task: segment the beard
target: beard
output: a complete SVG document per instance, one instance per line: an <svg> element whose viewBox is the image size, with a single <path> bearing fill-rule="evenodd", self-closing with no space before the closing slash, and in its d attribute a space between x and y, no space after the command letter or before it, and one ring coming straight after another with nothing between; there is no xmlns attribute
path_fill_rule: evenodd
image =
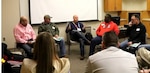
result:
<svg viewBox="0 0 150 73"><path fill-rule="evenodd" d="M111 20L105 20L107 19L103 20L107 23L111 22L109 21Z"/></svg>

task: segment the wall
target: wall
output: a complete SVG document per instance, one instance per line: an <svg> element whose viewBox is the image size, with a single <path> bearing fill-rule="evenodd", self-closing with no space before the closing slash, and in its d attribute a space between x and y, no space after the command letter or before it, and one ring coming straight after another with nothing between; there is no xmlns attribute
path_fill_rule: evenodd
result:
<svg viewBox="0 0 150 73"><path fill-rule="evenodd" d="M12 31L14 26L18 23L20 15L19 4L19 0L2 0L2 39L1 37L2 42L3 42L7 43L9 48L11 47L11 48L15 46L15 43L14 45L15 41L13 35L13 31Z"/></svg>
<svg viewBox="0 0 150 73"><path fill-rule="evenodd" d="M8 48L14 48L15 46L15 40L13 34L13 29L16 24L18 24L20 16L27 16L25 17L29 18L28 9L28 0L2 0L2 36L1 38L2 42L6 43L8 44ZM95 22L85 22L83 23L87 26L91 26L92 28L92 33L95 37L96 36L95 33L95 29L97 29L97 28L100 23L101 22L97 21ZM66 24L67 23L60 23L62 24L58 24L58 26L60 30L60 36L64 37L65 41L66 39L66 34L64 30L65 30ZM35 31L37 35L37 30L38 26L33 26L34 31L35 29ZM101 11L103 10L98 10Z"/></svg>
<svg viewBox="0 0 150 73"><path fill-rule="evenodd" d="M2 0L2 38L1 36L2 42L4 42L8 44L8 48L14 48L15 46L15 42L13 34L13 29L16 24L18 24L20 16L27 16L25 17L29 18L28 9L28 0ZM137 10L146 9L145 4L146 6L145 2L146 4L146 0L123 0L123 8L121 9L126 10L133 10L131 9ZM84 22L85 25L93 27L92 28L92 33L95 37L96 36L95 31L100 23L101 22L97 21L95 22ZM66 24L64 23L60 24L58 24L58 26L60 30L60 36L64 37L66 40L66 35L64 31L66 26ZM100 15L97 17L104 17L105 13L103 10L103 7L102 10L97 10L100 11L98 12L103 14L98 14ZM117 12L108 12L112 14L112 16L116 16L117 14ZM34 29L37 35L37 27L39 26L33 26ZM103 0L99 0L99 1L100 4L98 4L103 6ZM4 37L5 39L5 40L3 39ZM21 1L21 6L20 4ZM136 4L133 4L134 3ZM100 16L101 15L103 16Z"/></svg>
<svg viewBox="0 0 150 73"><path fill-rule="evenodd" d="M127 11L139 11L146 10L147 6L146 7L147 3L146 1L148 0L122 0L122 10Z"/></svg>

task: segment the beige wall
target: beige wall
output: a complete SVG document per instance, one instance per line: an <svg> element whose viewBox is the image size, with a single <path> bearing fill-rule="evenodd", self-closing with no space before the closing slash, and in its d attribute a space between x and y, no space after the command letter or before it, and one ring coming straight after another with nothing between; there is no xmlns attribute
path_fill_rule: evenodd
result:
<svg viewBox="0 0 150 73"><path fill-rule="evenodd" d="M2 0L2 39L1 37L2 41L3 42L4 42L8 44L8 48L14 48L15 46L15 42L13 34L13 30L14 26L18 23L20 15L21 16L26 16L27 18L29 17L28 14L29 16L28 11L28 0ZM133 9L138 10L143 10L147 8L145 8L146 4L146 0L123 0L123 10L129 10ZM98 21L94 21L96 22L82 22L87 26L91 26L92 28L92 33L95 37L96 36L95 31L95 29L97 29L99 24L101 23ZM65 29L66 25L66 23L62 23L57 25L59 27L60 31L60 36L64 37L66 39ZM104 17L105 13L103 10L102 8L102 10L98 10L101 14L102 12L102 16L97 16L100 17ZM33 26L34 29L37 35L37 30L38 26ZM110 12L112 15L113 16L117 15L117 12ZM133 1L136 1L136 3L134 2L135 4L130 3ZM98 1L101 2L101 0ZM99 4L104 4L102 3L101 3ZM21 6L20 4L21 2ZM141 4L142 2L142 6ZM5 37L5 41L4 39ZM102 1L103 3L103 0Z"/></svg>
<svg viewBox="0 0 150 73"><path fill-rule="evenodd" d="M129 11L140 11L148 9L147 8L147 0L122 0L122 10Z"/></svg>
<svg viewBox="0 0 150 73"><path fill-rule="evenodd" d="M2 41L6 43L7 43L9 48L12 47L10 48L14 47L15 40L14 39L13 35L13 31L12 31L14 26L18 23L20 15L19 8L19 0L2 0Z"/></svg>
<svg viewBox="0 0 150 73"><path fill-rule="evenodd" d="M19 20L19 17L22 16L27 16L25 17L29 18L28 9L28 0L2 0L2 39L1 37L2 41L3 42L4 42L8 44L8 48L14 48L15 46L15 40L13 34L13 29L16 24L18 24ZM95 35L95 30L97 28L100 22L98 21L94 22L85 22L83 23L87 26L92 26L92 29L93 29L92 32L93 35ZM65 31L66 23L60 23L62 24L58 24L58 26L60 30L60 36L64 37L65 41L66 40L66 36ZM34 31L35 29L35 31L37 35L37 30L38 26L33 26ZM21 6L20 4L21 1Z"/></svg>

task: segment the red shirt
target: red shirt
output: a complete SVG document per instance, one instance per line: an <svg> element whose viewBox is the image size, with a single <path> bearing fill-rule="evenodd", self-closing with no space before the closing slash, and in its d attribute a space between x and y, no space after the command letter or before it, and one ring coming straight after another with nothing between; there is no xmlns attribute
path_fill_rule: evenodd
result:
<svg viewBox="0 0 150 73"><path fill-rule="evenodd" d="M112 31L113 31L118 35L120 31L119 30L117 24L112 21L108 23L102 22L99 27L96 31L97 36L102 36L105 32Z"/></svg>

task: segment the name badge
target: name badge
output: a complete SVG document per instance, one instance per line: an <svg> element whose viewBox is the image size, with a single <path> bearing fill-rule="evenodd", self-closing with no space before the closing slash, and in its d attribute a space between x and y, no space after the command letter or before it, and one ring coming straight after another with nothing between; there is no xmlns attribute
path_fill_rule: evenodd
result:
<svg viewBox="0 0 150 73"><path fill-rule="evenodd" d="M52 29L54 29L56 28L52 26Z"/></svg>
<svg viewBox="0 0 150 73"><path fill-rule="evenodd" d="M136 31L140 31L140 28L137 28Z"/></svg>
<svg viewBox="0 0 150 73"><path fill-rule="evenodd" d="M81 31L81 28L77 28L78 31Z"/></svg>

